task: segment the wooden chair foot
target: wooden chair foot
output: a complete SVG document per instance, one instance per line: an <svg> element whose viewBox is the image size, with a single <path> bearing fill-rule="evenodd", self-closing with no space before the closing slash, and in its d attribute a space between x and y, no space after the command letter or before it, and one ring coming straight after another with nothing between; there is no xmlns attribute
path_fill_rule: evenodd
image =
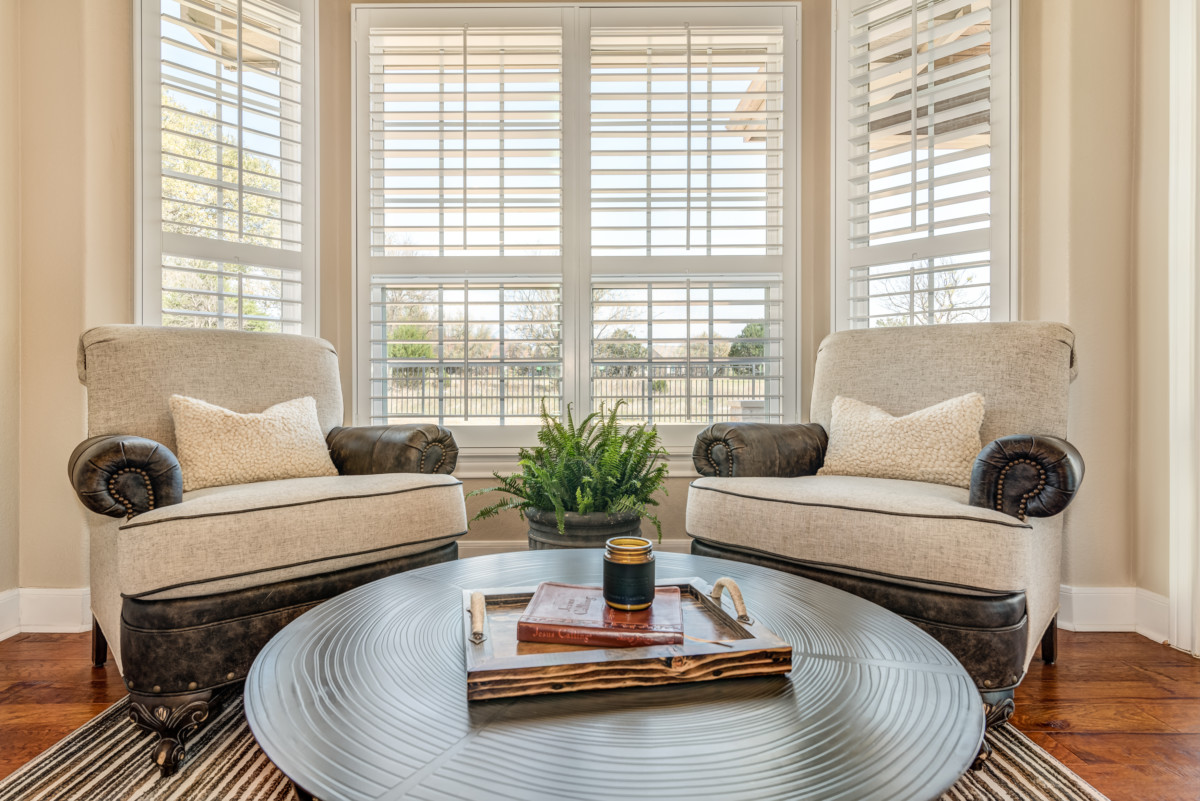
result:
<svg viewBox="0 0 1200 801"><path fill-rule="evenodd" d="M93 616L92 628L91 651L93 666L99 668L105 665L107 660L108 646L107 640L96 619Z"/></svg>
<svg viewBox="0 0 1200 801"><path fill-rule="evenodd" d="M1045 665L1055 665L1057 658L1057 614L1052 620L1043 635L1041 642L1041 658Z"/></svg>

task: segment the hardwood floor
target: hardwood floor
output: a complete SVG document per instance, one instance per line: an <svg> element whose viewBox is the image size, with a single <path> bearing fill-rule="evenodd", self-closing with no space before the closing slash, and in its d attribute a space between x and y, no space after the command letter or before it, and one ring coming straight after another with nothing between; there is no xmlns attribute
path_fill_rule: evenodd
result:
<svg viewBox="0 0 1200 801"><path fill-rule="evenodd" d="M1017 695L1015 725L1114 801L1196 801L1200 790L1200 660L1130 633L1075 633L1063 631L1059 634L1059 663L1047 668L1036 657ZM105 669L92 669L89 658L89 634L24 634L0 642L0 778L6 775L122 697L123 689L111 660Z"/></svg>
<svg viewBox="0 0 1200 801"><path fill-rule="evenodd" d="M1076 633L1059 631L1059 664L1045 667L1036 657L1017 692L1014 725L1114 801L1141 799L1148 801L1197 801L1200 792L1200 660L1132 633Z"/></svg>
<svg viewBox="0 0 1200 801"><path fill-rule="evenodd" d="M90 656L90 633L78 634L20 634L0 642L0 777L5 776L124 696L124 688L111 658L104 669L92 668Z"/></svg>

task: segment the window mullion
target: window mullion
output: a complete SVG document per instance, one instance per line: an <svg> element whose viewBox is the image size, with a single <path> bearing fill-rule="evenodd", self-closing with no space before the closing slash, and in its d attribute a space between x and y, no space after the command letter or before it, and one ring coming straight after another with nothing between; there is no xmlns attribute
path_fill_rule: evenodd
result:
<svg viewBox="0 0 1200 801"><path fill-rule="evenodd" d="M468 70L469 66L469 26L464 26L462 37L462 126L461 135L462 185L460 191L460 206L462 217L462 247L465 252L469 252L470 245L468 223L469 219L468 208L468 153L470 121L468 114L469 80Z"/></svg>
<svg viewBox="0 0 1200 801"><path fill-rule="evenodd" d="M238 191L237 195L238 209L237 231L239 239L245 236L244 226L245 212L244 171L244 163L243 150L245 146L244 135L244 81L243 48L244 33L243 0L238 0L237 7L237 49L236 53L237 73L237 136L238 146L236 151L238 182ZM241 323L239 301L239 328Z"/></svg>
<svg viewBox="0 0 1200 801"><path fill-rule="evenodd" d="M590 206L591 185L589 159L590 131L586 122L591 99L589 38L588 31L589 11L585 9L563 9L564 44L562 62L562 137L564 176L562 183L563 213L562 217L563 267L562 319L564 363L563 387L564 404L573 403L578 410L590 408L591 343Z"/></svg>

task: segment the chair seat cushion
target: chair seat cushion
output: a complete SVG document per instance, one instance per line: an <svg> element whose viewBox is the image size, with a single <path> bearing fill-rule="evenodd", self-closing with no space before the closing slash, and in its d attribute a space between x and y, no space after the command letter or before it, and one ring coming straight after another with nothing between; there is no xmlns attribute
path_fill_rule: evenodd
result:
<svg viewBox="0 0 1200 801"><path fill-rule="evenodd" d="M117 583L122 597L175 598L205 595L329 572L435 548L463 534L467 527L461 482L450 475L393 474L299 478L202 489L184 494L182 503L152 510L121 525L116 538Z"/></svg>
<svg viewBox="0 0 1200 801"><path fill-rule="evenodd" d="M968 491L957 487L901 480L845 476L811 476L795 478L702 478L692 482L687 508L687 532L695 538L831 567L847 567L888 577L913 579L942 585L1005 591L1027 590L1028 583L1047 568L1043 552L1056 534L1002 513L968 505Z"/></svg>

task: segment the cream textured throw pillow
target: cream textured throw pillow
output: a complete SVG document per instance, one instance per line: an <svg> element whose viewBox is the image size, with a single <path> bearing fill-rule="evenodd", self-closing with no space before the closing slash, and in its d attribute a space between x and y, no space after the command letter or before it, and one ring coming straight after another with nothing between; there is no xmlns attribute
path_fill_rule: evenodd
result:
<svg viewBox="0 0 1200 801"><path fill-rule="evenodd" d="M320 426L314 397L305 397L277 404L260 413L241 414L200 400L173 394L169 400L185 492L202 488L294 478L337 475Z"/></svg>
<svg viewBox="0 0 1200 801"><path fill-rule="evenodd" d="M912 480L968 488L973 464L982 447L979 431L984 417L984 397L977 393L970 393L900 417L894 417L881 409L851 398L837 396L833 403L828 445L823 467L818 471L818 475L847 475Z"/></svg>

